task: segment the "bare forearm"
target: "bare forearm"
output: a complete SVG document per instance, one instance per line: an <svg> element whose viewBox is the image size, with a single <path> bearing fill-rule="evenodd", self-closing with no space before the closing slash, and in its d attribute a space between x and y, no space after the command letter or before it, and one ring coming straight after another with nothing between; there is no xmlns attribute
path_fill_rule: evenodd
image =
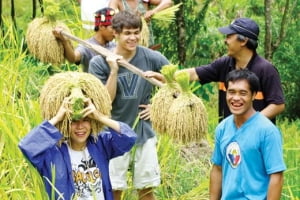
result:
<svg viewBox="0 0 300 200"><path fill-rule="evenodd" d="M268 189L267 200L280 200L282 188L283 186L283 173L281 172L273 174L270 177L270 181Z"/></svg>
<svg viewBox="0 0 300 200"><path fill-rule="evenodd" d="M112 102L114 101L116 95L117 85L117 72L111 72L106 83L106 87L108 91Z"/></svg>
<svg viewBox="0 0 300 200"><path fill-rule="evenodd" d="M100 122L104 124L108 127L113 129L117 132L120 133L121 131L120 125L119 122L116 121L105 116L100 116L99 119Z"/></svg>
<svg viewBox="0 0 300 200"><path fill-rule="evenodd" d="M80 57L76 56L76 53L78 52L74 51L73 46L72 46L70 41L68 40L66 40L62 42L64 47L64 55L67 60L72 63L74 63L80 61Z"/></svg>
<svg viewBox="0 0 300 200"><path fill-rule="evenodd" d="M210 200L219 200L221 198L222 182L222 171L220 166L213 165L213 167L211 171L210 178L210 183L209 192Z"/></svg>
<svg viewBox="0 0 300 200"><path fill-rule="evenodd" d="M282 112L283 112L285 108L285 104L280 104L278 105L274 104L270 104L260 112L262 113L262 114L270 119L273 119L274 118Z"/></svg>
<svg viewBox="0 0 300 200"><path fill-rule="evenodd" d="M189 73L190 77L190 81L195 81L199 80L199 78L196 72L195 68L186 68L188 69L183 69L179 71L185 71ZM175 71L175 74L179 72L178 70L176 73Z"/></svg>

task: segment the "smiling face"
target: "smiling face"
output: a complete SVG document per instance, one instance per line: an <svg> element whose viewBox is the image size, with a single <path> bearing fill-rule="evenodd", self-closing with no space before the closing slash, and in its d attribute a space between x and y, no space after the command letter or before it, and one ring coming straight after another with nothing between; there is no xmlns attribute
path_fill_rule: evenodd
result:
<svg viewBox="0 0 300 200"><path fill-rule="evenodd" d="M118 46L123 50L128 51L135 51L137 46L138 46L140 38L140 34L141 32L139 28L123 28L122 32L118 33L115 33L115 37L118 42Z"/></svg>
<svg viewBox="0 0 300 200"><path fill-rule="evenodd" d="M82 119L77 121L73 121L71 124L70 145L72 149L77 150L81 150L86 146L87 140L91 132L91 124L89 119L87 118Z"/></svg>
<svg viewBox="0 0 300 200"><path fill-rule="evenodd" d="M252 105L255 97L256 93L252 93L250 89L250 86L247 80L243 79L243 80L230 81L228 82L228 86L226 94L226 98L227 104L231 112L231 113L235 115L235 117L240 117L246 119L250 117L255 111Z"/></svg>

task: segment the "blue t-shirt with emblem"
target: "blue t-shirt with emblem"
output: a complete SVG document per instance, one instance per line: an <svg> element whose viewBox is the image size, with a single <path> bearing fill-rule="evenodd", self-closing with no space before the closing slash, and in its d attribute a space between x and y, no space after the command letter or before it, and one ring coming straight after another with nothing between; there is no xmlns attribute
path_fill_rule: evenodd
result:
<svg viewBox="0 0 300 200"><path fill-rule="evenodd" d="M212 157L212 163L222 167L222 199L266 199L270 177L270 174L283 171L286 169L283 159L282 144L281 134L277 127L267 118L257 111L253 116L251 116L239 129L235 126L233 114L222 121L216 128L215 145L214 151Z"/></svg>

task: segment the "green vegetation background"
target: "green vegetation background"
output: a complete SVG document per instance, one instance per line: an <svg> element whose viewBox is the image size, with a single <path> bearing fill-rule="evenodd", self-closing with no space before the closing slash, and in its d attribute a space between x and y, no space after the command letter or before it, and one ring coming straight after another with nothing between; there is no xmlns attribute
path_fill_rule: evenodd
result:
<svg viewBox="0 0 300 200"><path fill-rule="evenodd" d="M41 179L36 171L25 159L17 147L18 142L28 131L41 122L41 118L38 101L39 91L46 79L54 73L69 70L79 70L78 66L67 63L59 67L54 66L40 62L32 57L26 50L26 42L24 38L27 26L31 19L32 13L32 1L16 1L15 8L15 14L16 24L10 19L11 9L10 1L2 2L2 19L0 41L0 90L2 94L0 98L0 200L16 200L23 199L34 200L47 198ZM216 89L214 83L198 89L196 93L203 99L209 114L209 133L207 137L209 147L196 144L185 146L173 142L166 136L159 135L158 149L162 176L162 184L155 191L158 200L195 200L208 199L208 191L210 163L210 153L213 146L214 129L218 123L217 114L217 104ZM217 31L217 27L222 26L230 22L237 12L241 12L245 15L253 17L263 25L263 4L259 1L234 0L208 1L202 2L186 1L186 8L194 7L187 14L186 18L192 22L199 11L203 11L202 17L199 23L188 24L186 33L189 43L184 67L190 67L204 64L225 53L222 36ZM285 174L285 181L281 199L300 199L300 172L299 168L300 158L300 140L299 136L300 122L297 115L297 107L291 107L290 112L295 114L287 114L281 117L277 124L282 132L284 141L284 158L288 168ZM299 41L295 40L299 35L299 22L297 21L288 27L288 36L274 54L273 61L282 75L283 83L290 88L293 92L286 92L288 105L299 106L299 70ZM68 25L77 37L86 38L90 35L82 30L80 23L80 10L75 1L61 0L61 12L56 15ZM167 30L160 30L157 40L163 44L162 52L174 63L178 63L177 48L171 33L173 25ZM278 16L274 18L274 27L279 26L278 19L280 7L285 1L275 1L274 10ZM136 200L135 192L131 187L122 198L125 200ZM198 28L198 32L190 33L189 28L193 29ZM263 54L264 50L262 44L259 49L259 53ZM210 3L204 12L203 8L206 2ZM41 12L37 6L37 17L41 16ZM299 11L299 1L294 1ZM293 16L297 19L298 14L292 12ZM264 32L262 27L262 36Z"/></svg>

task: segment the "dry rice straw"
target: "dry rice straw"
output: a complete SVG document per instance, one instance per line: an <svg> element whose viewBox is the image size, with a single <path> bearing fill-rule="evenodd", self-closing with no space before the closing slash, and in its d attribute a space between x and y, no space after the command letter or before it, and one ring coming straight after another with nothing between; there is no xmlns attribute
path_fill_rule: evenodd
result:
<svg viewBox="0 0 300 200"><path fill-rule="evenodd" d="M91 99L94 104L96 108L100 112L105 115L110 116L111 106L111 102L110 97L106 88L99 79L92 75L87 73L81 72L64 72L53 75L49 78L44 85L41 91L40 98L40 104L42 112L42 115L45 120L49 120L55 116L59 109L65 97L70 96L72 88L77 87L81 89L84 96ZM71 122L70 112L64 119L64 120L56 125L56 126L67 139L69 137L70 127ZM103 124L102 124L95 120L91 119L91 131L93 135L97 135L103 128Z"/></svg>
<svg viewBox="0 0 300 200"><path fill-rule="evenodd" d="M200 142L206 136L207 130L207 113L204 105L201 99L192 93L189 88L189 74L183 71L179 71L181 72L176 73L175 79L181 88L181 92L177 98L173 102L169 110L168 118L167 123L168 128L167 133L175 140L184 143L196 142Z"/></svg>
<svg viewBox="0 0 300 200"><path fill-rule="evenodd" d="M164 67L163 65L161 72L164 76L166 80L166 84L165 84L156 92L151 101L152 101L151 105L150 116L152 124L153 129L159 133L164 134L166 134L167 130L167 124L166 122L169 111L169 109L177 95L178 91L177 85L175 81L172 77L173 77L175 72L178 68L176 65L165 65Z"/></svg>
<svg viewBox="0 0 300 200"><path fill-rule="evenodd" d="M55 65L63 64L64 60L64 49L62 43L58 41L52 33L53 27L59 26L63 28L66 32L70 32L67 26L61 22L57 21L52 21L45 17L40 18L35 18L28 26L26 34L26 40L29 51L31 53L37 58L41 61L45 63L51 63Z"/></svg>

